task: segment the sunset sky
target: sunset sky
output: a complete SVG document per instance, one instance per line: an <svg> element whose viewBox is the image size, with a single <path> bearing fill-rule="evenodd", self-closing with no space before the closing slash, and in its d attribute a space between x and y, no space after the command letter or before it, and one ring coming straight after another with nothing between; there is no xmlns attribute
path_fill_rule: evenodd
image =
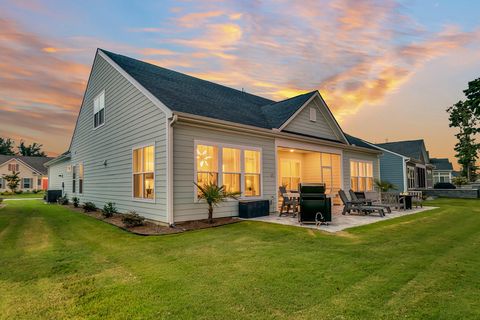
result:
<svg viewBox="0 0 480 320"><path fill-rule="evenodd" d="M448 127L448 118L445 109L463 97L462 91L470 80L480 77L480 1L358 1L313 1L309 0L295 1L278 0L266 1L143 1L139 4L122 1L0 1L0 136L41 143L51 156L65 151L68 147L92 62L97 47L123 54L169 68L277 100L318 89L346 132L374 142L424 138L431 156L454 158L455 130Z"/></svg>

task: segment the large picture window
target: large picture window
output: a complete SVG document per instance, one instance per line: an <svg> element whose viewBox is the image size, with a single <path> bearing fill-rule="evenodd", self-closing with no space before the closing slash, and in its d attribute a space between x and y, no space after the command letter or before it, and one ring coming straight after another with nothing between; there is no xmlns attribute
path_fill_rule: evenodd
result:
<svg viewBox="0 0 480 320"><path fill-rule="evenodd" d="M372 162L366 161L350 160L351 182L351 189L354 191L373 191L373 166Z"/></svg>
<svg viewBox="0 0 480 320"><path fill-rule="evenodd" d="M102 91L101 93L94 98L94 128L96 128L104 124L105 120L105 91Z"/></svg>
<svg viewBox="0 0 480 320"><path fill-rule="evenodd" d="M155 161L154 150L154 146L147 146L139 148L133 150L133 197L137 199L154 199L155 184L154 173L154 165Z"/></svg>
<svg viewBox="0 0 480 320"><path fill-rule="evenodd" d="M195 155L196 153L196 181L199 186L203 186L209 183L213 183L219 185L223 185L228 192L236 192L240 193L245 197L255 197L261 195L261 152L254 148L216 144L200 143L196 145Z"/></svg>
<svg viewBox="0 0 480 320"><path fill-rule="evenodd" d="M296 191L301 181L301 161L294 159L281 159L280 163L281 181L281 185L286 187L287 190L292 190Z"/></svg>

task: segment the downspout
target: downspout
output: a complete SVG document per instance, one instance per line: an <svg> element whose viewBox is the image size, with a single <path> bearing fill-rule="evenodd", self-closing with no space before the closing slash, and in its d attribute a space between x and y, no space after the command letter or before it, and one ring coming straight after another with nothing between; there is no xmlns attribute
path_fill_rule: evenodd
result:
<svg viewBox="0 0 480 320"><path fill-rule="evenodd" d="M403 172L404 188L403 192L407 192L408 190L408 183L407 170L407 166L406 164L408 160L408 158L403 158Z"/></svg>
<svg viewBox="0 0 480 320"><path fill-rule="evenodd" d="M168 119L167 134L167 221L170 227L174 226L173 201L173 141L173 125L178 121L178 116L174 114L171 118Z"/></svg>

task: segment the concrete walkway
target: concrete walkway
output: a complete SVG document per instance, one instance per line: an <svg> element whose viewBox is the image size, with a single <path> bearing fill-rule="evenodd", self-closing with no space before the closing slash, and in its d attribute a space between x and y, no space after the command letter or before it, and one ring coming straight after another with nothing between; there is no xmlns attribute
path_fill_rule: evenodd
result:
<svg viewBox="0 0 480 320"><path fill-rule="evenodd" d="M313 224L300 225L298 222L296 217L285 216L279 217L278 214L274 214L267 216L250 219L249 220L280 224L320 230L330 232L337 232L349 228L374 223L381 221L386 220L430 210L437 208L435 207L429 207L417 208L409 210L392 211L392 213L386 213L385 217L381 217L376 213L369 215L360 215L354 214L345 216L341 214L342 206L334 206L332 209L332 222L328 225L322 225L317 227Z"/></svg>
<svg viewBox="0 0 480 320"><path fill-rule="evenodd" d="M43 198L6 198L8 199L3 199L3 201L17 201L32 200L43 200Z"/></svg>

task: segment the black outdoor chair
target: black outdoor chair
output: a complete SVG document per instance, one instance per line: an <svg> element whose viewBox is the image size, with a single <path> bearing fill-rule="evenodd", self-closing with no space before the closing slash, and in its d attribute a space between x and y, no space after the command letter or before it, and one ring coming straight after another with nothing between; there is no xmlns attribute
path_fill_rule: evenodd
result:
<svg viewBox="0 0 480 320"><path fill-rule="evenodd" d="M355 192L351 189L350 188L349 192L351 200L357 202L363 202L364 205L367 205L381 207L387 210L387 213L391 213L391 206L390 206L386 204L377 203L376 200L368 199L366 197L364 192Z"/></svg>
<svg viewBox="0 0 480 320"><path fill-rule="evenodd" d="M377 211L381 217L385 217L384 209L383 207L370 205L365 205L364 201L362 200L349 200L344 191L340 189L338 193L341 199L344 206L342 213L343 216L347 213L351 213L351 211L355 211L360 212L365 214L369 214L370 212Z"/></svg>
<svg viewBox="0 0 480 320"><path fill-rule="evenodd" d="M280 185L279 190L279 191L282 197L282 202L279 216L282 216L284 213L287 214L289 213L291 208L293 215L297 210L298 203L296 198L287 196L287 192L286 187ZM284 209L286 209L286 212L284 212Z"/></svg>

